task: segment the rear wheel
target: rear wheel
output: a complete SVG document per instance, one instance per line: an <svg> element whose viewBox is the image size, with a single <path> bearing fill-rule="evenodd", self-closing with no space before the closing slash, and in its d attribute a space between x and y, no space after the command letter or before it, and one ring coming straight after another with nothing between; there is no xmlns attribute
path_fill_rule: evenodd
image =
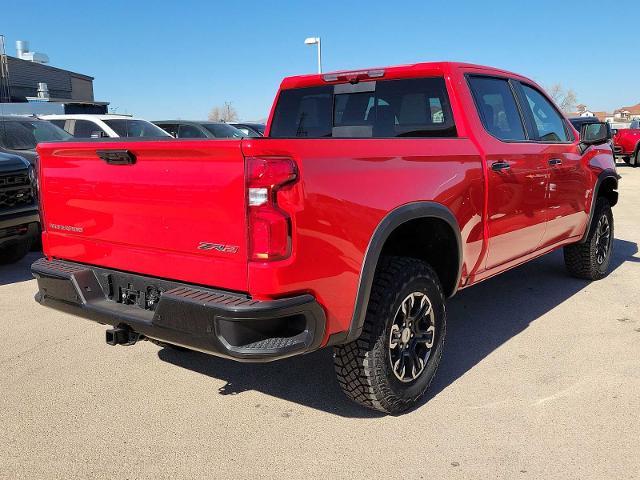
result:
<svg viewBox="0 0 640 480"><path fill-rule="evenodd" d="M564 254L565 264L570 274L576 277L591 280L597 280L606 276L613 252L614 222L611 208L608 200L602 196L596 199L594 214L587 239L585 243L571 245L564 248Z"/></svg>
<svg viewBox="0 0 640 480"><path fill-rule="evenodd" d="M631 163L631 164L634 168L640 166L640 147L639 150L638 148L633 156L633 160Z"/></svg>
<svg viewBox="0 0 640 480"><path fill-rule="evenodd" d="M446 320L444 298L438 276L429 265L419 260L401 257L381 258L375 277L362 334L356 341L335 348L334 362L338 382L347 396L359 404L385 413L398 414L414 406L423 395L434 377L442 355L446 330Z"/></svg>
<svg viewBox="0 0 640 480"><path fill-rule="evenodd" d="M0 265L4 265L14 263L20 260L26 256L29 252L31 248L32 243L32 239L27 239L19 243L12 243L6 246L0 248Z"/></svg>

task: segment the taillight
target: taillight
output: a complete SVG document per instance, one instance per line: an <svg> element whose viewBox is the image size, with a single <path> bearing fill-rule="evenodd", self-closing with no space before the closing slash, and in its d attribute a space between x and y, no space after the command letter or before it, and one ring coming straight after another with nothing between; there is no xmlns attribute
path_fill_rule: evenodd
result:
<svg viewBox="0 0 640 480"><path fill-rule="evenodd" d="M292 184L298 179L298 171L295 163L291 158L277 157L266 157L262 158L250 157L246 159L247 171L247 192L250 259L256 261L266 261L281 260L290 256L292 243L291 220L289 214L280 208L277 201L277 191Z"/></svg>

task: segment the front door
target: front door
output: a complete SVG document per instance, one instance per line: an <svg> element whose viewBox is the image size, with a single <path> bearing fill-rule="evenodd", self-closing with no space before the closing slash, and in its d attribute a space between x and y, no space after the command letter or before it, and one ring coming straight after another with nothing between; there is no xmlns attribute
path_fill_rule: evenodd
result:
<svg viewBox="0 0 640 480"><path fill-rule="evenodd" d="M525 84L520 84L520 93L525 113L530 119L531 135L543 149L544 160L549 166L549 179L546 210L547 216L547 226L541 247L547 247L581 234L588 217L586 205L587 192L591 187L587 170L581 167L582 154L578 148L578 143L562 116L549 100L535 87Z"/></svg>

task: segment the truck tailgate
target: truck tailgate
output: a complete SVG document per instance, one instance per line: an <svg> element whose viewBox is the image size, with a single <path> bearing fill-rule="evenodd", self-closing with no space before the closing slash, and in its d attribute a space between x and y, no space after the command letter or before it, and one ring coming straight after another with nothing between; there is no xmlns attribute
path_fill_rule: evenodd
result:
<svg viewBox="0 0 640 480"><path fill-rule="evenodd" d="M240 140L174 140L128 141L107 141L40 144L38 148L40 159L40 185L43 208L44 248L47 256L164 278L240 291L247 290L247 247L244 166Z"/></svg>

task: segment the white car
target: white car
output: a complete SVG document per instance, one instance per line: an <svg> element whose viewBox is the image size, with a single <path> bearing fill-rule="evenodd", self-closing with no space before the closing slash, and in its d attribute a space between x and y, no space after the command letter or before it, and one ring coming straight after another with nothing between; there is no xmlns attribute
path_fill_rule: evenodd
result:
<svg viewBox="0 0 640 480"><path fill-rule="evenodd" d="M130 116L119 115L77 114L62 114L58 115L41 115L40 118L47 120L66 131L77 138L101 138L108 137L112 138L125 137L170 137L170 135L160 128L148 121L134 118Z"/></svg>

